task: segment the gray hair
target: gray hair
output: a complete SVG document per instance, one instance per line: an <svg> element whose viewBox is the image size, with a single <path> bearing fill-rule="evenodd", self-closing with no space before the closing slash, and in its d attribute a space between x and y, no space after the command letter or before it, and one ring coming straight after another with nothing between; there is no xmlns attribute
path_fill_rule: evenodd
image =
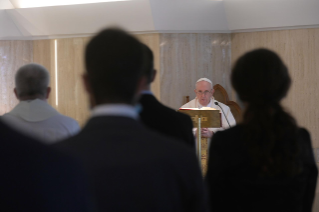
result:
<svg viewBox="0 0 319 212"><path fill-rule="evenodd" d="M46 97L48 85L49 85L50 77L48 70L43 66L38 64L32 63L20 67L15 76L15 85L18 97L38 96L42 98Z"/></svg>

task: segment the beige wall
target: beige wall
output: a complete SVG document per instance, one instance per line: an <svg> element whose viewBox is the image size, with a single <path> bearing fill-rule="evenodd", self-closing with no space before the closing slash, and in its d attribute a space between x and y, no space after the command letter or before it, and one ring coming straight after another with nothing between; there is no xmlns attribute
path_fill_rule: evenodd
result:
<svg viewBox="0 0 319 212"><path fill-rule="evenodd" d="M288 67L293 82L289 93L287 97L283 102L288 111L290 111L297 120L299 125L306 128L310 131L312 139L313 148L319 148L319 112L317 108L319 104L319 82L319 29L299 29L297 30L289 30L262 32L240 33L232 34L232 61L234 62L241 55L245 52L257 48L267 48L275 51L280 55ZM316 196L313 211L319 211L319 186L317 186Z"/></svg>

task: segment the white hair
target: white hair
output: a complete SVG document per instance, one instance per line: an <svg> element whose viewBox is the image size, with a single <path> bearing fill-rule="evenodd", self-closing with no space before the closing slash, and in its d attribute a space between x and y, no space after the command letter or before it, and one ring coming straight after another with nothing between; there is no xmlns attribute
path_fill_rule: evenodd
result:
<svg viewBox="0 0 319 212"><path fill-rule="evenodd" d="M205 81L209 83L210 83L211 87L211 90L213 88L213 84L212 81L207 78L201 78L198 80L197 81L195 85L196 88L197 84L198 83L202 81Z"/></svg>
<svg viewBox="0 0 319 212"><path fill-rule="evenodd" d="M15 87L17 92L17 96L20 97L34 96L36 95L42 98L45 98L50 79L50 76L48 70L43 66L38 64L32 63L20 67L15 76Z"/></svg>

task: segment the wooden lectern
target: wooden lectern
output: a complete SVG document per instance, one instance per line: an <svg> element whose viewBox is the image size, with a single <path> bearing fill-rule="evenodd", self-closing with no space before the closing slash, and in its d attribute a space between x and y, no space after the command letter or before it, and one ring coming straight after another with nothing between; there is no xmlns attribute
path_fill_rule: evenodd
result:
<svg viewBox="0 0 319 212"><path fill-rule="evenodd" d="M190 116L193 122L193 126L198 129L197 132L197 139L196 150L200 165L202 169L202 170L204 177L207 171L207 162L208 142L207 138L202 138L201 135L201 128L218 128L222 127L221 116L221 114L219 110L201 110L193 109L195 110L189 109L180 109L177 111L186 114Z"/></svg>

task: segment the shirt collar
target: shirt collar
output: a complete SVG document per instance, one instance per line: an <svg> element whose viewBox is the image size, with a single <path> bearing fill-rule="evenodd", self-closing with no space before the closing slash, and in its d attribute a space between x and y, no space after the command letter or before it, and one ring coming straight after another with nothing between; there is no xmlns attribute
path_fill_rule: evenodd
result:
<svg viewBox="0 0 319 212"><path fill-rule="evenodd" d="M97 106L92 109L91 114L92 117L101 116L120 116L132 118L137 120L138 118L138 114L135 108L132 106L125 104L103 104Z"/></svg>
<svg viewBox="0 0 319 212"><path fill-rule="evenodd" d="M152 95L154 94L150 91L148 90L144 90L140 93L143 94L147 94Z"/></svg>

